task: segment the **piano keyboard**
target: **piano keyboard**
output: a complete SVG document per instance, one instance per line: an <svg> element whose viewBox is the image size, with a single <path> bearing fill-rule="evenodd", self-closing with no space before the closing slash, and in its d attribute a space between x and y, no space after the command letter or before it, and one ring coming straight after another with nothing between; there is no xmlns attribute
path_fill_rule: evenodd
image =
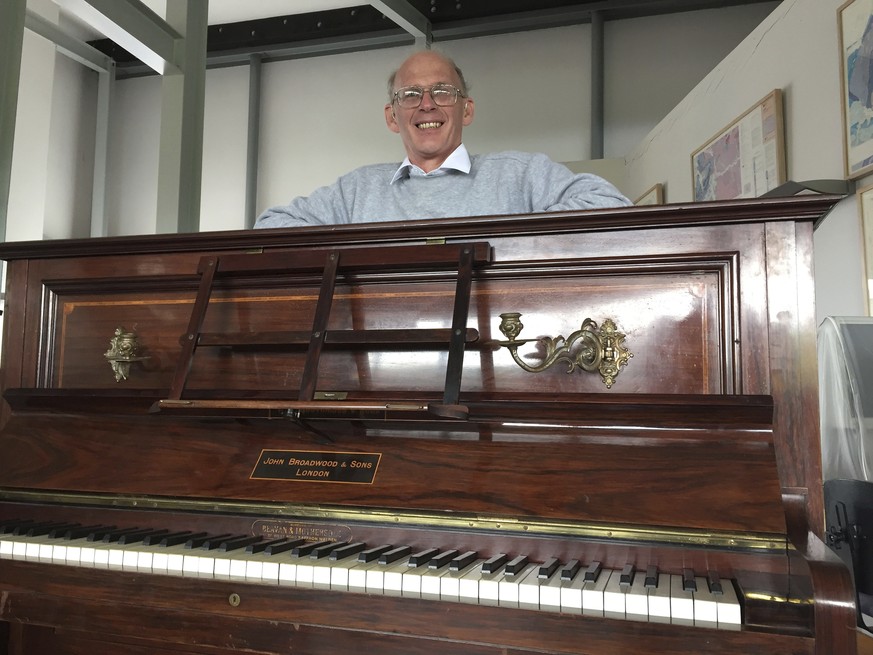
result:
<svg viewBox="0 0 873 655"><path fill-rule="evenodd" d="M629 564L620 570L604 569L599 562L560 561L533 562L523 555L511 557L503 553L486 559L473 551L427 549L415 552L410 546L373 546L363 543L325 542L200 533L24 521L0 523L0 559L8 559L176 576L235 580L257 583L418 598L623 619L738 630L742 623L741 608L733 583L712 573L702 577L687 569L681 574L660 573L654 565L639 571Z"/></svg>

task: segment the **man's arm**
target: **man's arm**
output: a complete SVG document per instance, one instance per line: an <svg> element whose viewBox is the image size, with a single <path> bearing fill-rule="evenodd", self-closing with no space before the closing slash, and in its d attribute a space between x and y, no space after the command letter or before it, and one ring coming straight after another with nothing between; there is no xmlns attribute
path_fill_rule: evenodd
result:
<svg viewBox="0 0 873 655"><path fill-rule="evenodd" d="M632 204L615 186L599 176L585 173L575 174L562 164L556 163L543 155L534 157L529 172L532 178L533 198L534 203L540 205L536 210L543 211L580 210L628 206Z"/></svg>
<svg viewBox="0 0 873 655"><path fill-rule="evenodd" d="M349 223L349 213L345 202L341 179L334 184L316 189L310 196L294 198L288 205L272 207L266 210L257 218L254 228L303 227L313 225L325 225L345 223Z"/></svg>

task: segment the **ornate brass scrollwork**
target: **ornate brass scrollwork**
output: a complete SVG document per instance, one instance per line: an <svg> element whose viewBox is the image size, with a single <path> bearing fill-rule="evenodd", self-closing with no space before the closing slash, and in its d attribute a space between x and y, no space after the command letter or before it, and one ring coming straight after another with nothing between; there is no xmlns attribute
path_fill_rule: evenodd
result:
<svg viewBox="0 0 873 655"><path fill-rule="evenodd" d="M515 362L523 369L530 372L542 372L558 362L565 362L568 366L567 373L572 373L577 367L587 372L598 371L607 388L611 388L620 370L633 355L624 345L625 335L618 331L613 319L605 319L599 330L596 322L589 318L584 319L580 329L572 333L566 340L563 336L551 337L546 336L533 339L519 339L518 337L524 326L520 321L521 313L516 312L500 313L501 321L499 328L509 341L497 341L498 345L508 348ZM518 353L519 347L533 341L541 343L544 350L542 362L534 365L526 363Z"/></svg>
<svg viewBox="0 0 873 655"><path fill-rule="evenodd" d="M110 341L110 348L104 355L109 362L117 382L128 379L131 363L147 360L149 356L142 356L136 334L121 327L117 327Z"/></svg>

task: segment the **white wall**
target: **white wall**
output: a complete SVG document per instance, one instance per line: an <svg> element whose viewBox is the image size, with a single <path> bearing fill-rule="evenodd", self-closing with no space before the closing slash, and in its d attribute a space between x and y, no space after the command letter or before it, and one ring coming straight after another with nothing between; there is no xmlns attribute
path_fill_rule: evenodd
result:
<svg viewBox="0 0 873 655"><path fill-rule="evenodd" d="M690 155L711 137L775 88L783 89L788 178L797 181L844 177L840 110L839 61L836 26L837 10L844 0L786 0L695 87L627 157L628 195L638 194L658 182L665 183L668 203L693 200ZM815 252L817 315L819 323L824 316L864 314L860 230L854 196L841 202L816 232Z"/></svg>
<svg viewBox="0 0 873 655"><path fill-rule="evenodd" d="M258 208L287 203L295 195L305 195L356 166L377 161L399 161L403 155L398 137L386 129L383 116L387 76L412 49L405 47L268 63L263 66ZM476 122L465 131L465 141L472 152L511 149L542 151L559 161L587 160L590 153L590 25L582 25L441 43L436 46L455 58L465 71L477 109ZM629 145L657 124L665 113L773 8L773 3L606 23L607 56L605 149L622 158ZM154 230L159 98L160 90L155 77L120 80L115 87L109 166L107 211L111 234L147 233ZM201 230L219 230L244 228L245 137L247 116L248 68L208 70L207 78ZM658 62L669 71L669 82L654 72Z"/></svg>

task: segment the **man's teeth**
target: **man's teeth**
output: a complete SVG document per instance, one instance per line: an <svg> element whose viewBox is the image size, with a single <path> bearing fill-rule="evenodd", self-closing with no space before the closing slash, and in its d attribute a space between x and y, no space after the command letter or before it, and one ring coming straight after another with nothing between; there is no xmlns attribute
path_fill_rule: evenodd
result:
<svg viewBox="0 0 873 655"><path fill-rule="evenodd" d="M443 124L440 122L427 122L416 125L418 129L434 129L438 128Z"/></svg>

